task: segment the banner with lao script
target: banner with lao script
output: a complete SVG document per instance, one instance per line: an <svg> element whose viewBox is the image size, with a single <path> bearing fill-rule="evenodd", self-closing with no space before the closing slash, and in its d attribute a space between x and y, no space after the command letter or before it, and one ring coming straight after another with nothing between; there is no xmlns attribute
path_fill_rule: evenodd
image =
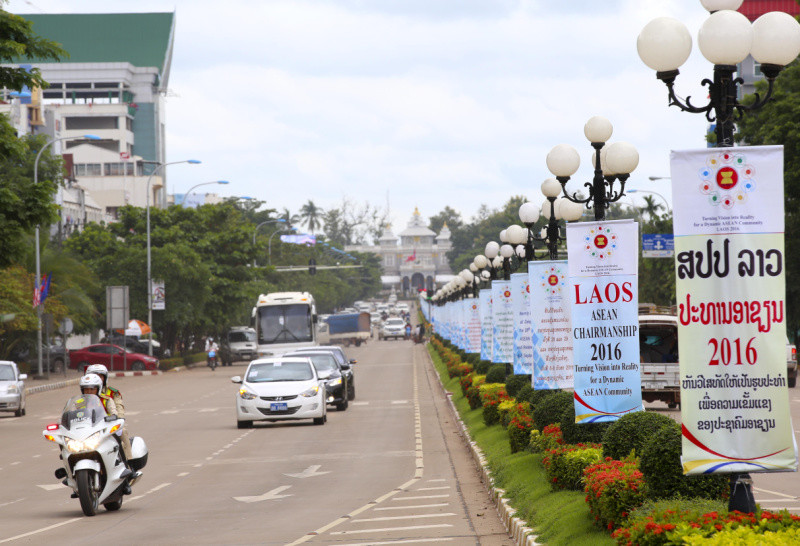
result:
<svg viewBox="0 0 800 546"><path fill-rule="evenodd" d="M475 298L466 299L468 303L467 308L467 331L468 345L467 352L472 353L481 353L481 333L480 300Z"/></svg>
<svg viewBox="0 0 800 546"><path fill-rule="evenodd" d="M533 357L534 361L532 382L534 390L567 389L574 389L574 373L571 319L571 302L569 296L567 261L554 261L528 262L528 268L532 325Z"/></svg>
<svg viewBox="0 0 800 546"><path fill-rule="evenodd" d="M639 364L638 295L638 224L632 220L567 223L568 264L574 364L574 395L576 423L589 423L613 421L630 412L643 410Z"/></svg>
<svg viewBox="0 0 800 546"><path fill-rule="evenodd" d="M511 282L503 280L493 280L492 285L492 355L492 363L511 363L513 359L513 333L514 327L513 298L511 290Z"/></svg>
<svg viewBox="0 0 800 546"><path fill-rule="evenodd" d="M488 289L481 289L479 293L479 305L481 328L481 339L480 356L481 360L492 361L492 291Z"/></svg>
<svg viewBox="0 0 800 546"><path fill-rule="evenodd" d="M458 304L456 310L456 319L458 331L458 347L466 352L468 345L466 326L467 299L457 301Z"/></svg>
<svg viewBox="0 0 800 546"><path fill-rule="evenodd" d="M514 320L514 327L512 340L513 374L524 375L532 374L533 360L533 348L531 334L531 320L530 289L528 277L528 273L513 273L511 277L511 289L513 297L512 301Z"/></svg>
<svg viewBox="0 0 800 546"><path fill-rule="evenodd" d="M681 376L682 462L685 474L757 472L797 470L797 456L791 423L787 372L784 232L783 149L780 145L675 151L670 154L673 190L679 364Z"/></svg>

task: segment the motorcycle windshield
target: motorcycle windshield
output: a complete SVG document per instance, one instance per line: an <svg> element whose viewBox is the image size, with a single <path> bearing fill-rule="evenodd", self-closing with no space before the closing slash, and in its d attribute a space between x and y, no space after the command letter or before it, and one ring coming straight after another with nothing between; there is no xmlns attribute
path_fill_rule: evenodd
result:
<svg viewBox="0 0 800 546"><path fill-rule="evenodd" d="M79 395L72 398L68 401L62 413L61 425L67 429L80 428L97 424L105 418L106 412L99 397L95 395L91 394L89 395Z"/></svg>

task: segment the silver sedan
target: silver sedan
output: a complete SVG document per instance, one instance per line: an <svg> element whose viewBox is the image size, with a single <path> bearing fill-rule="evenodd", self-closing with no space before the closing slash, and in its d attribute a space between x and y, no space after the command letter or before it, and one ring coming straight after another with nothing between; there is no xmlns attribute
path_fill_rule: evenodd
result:
<svg viewBox="0 0 800 546"><path fill-rule="evenodd" d="M9 412L13 411L17 417L25 415L25 389L23 380L27 379L27 374L20 374L17 364L11 361L0 361L0 412L4 411Z"/></svg>

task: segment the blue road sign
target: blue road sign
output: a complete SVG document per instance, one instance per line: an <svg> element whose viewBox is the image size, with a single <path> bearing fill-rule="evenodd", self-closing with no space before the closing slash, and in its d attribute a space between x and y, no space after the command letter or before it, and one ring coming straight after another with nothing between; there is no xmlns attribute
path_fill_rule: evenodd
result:
<svg viewBox="0 0 800 546"><path fill-rule="evenodd" d="M672 234L642 234L642 256L646 257L669 258L674 256L674 240Z"/></svg>

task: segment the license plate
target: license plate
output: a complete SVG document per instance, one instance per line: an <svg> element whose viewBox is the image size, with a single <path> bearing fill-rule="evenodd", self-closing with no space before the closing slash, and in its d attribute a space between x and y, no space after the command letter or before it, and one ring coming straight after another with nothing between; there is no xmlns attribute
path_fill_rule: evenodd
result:
<svg viewBox="0 0 800 546"><path fill-rule="evenodd" d="M285 411L289 408L288 407L287 403L272 403L270 406L270 411Z"/></svg>

